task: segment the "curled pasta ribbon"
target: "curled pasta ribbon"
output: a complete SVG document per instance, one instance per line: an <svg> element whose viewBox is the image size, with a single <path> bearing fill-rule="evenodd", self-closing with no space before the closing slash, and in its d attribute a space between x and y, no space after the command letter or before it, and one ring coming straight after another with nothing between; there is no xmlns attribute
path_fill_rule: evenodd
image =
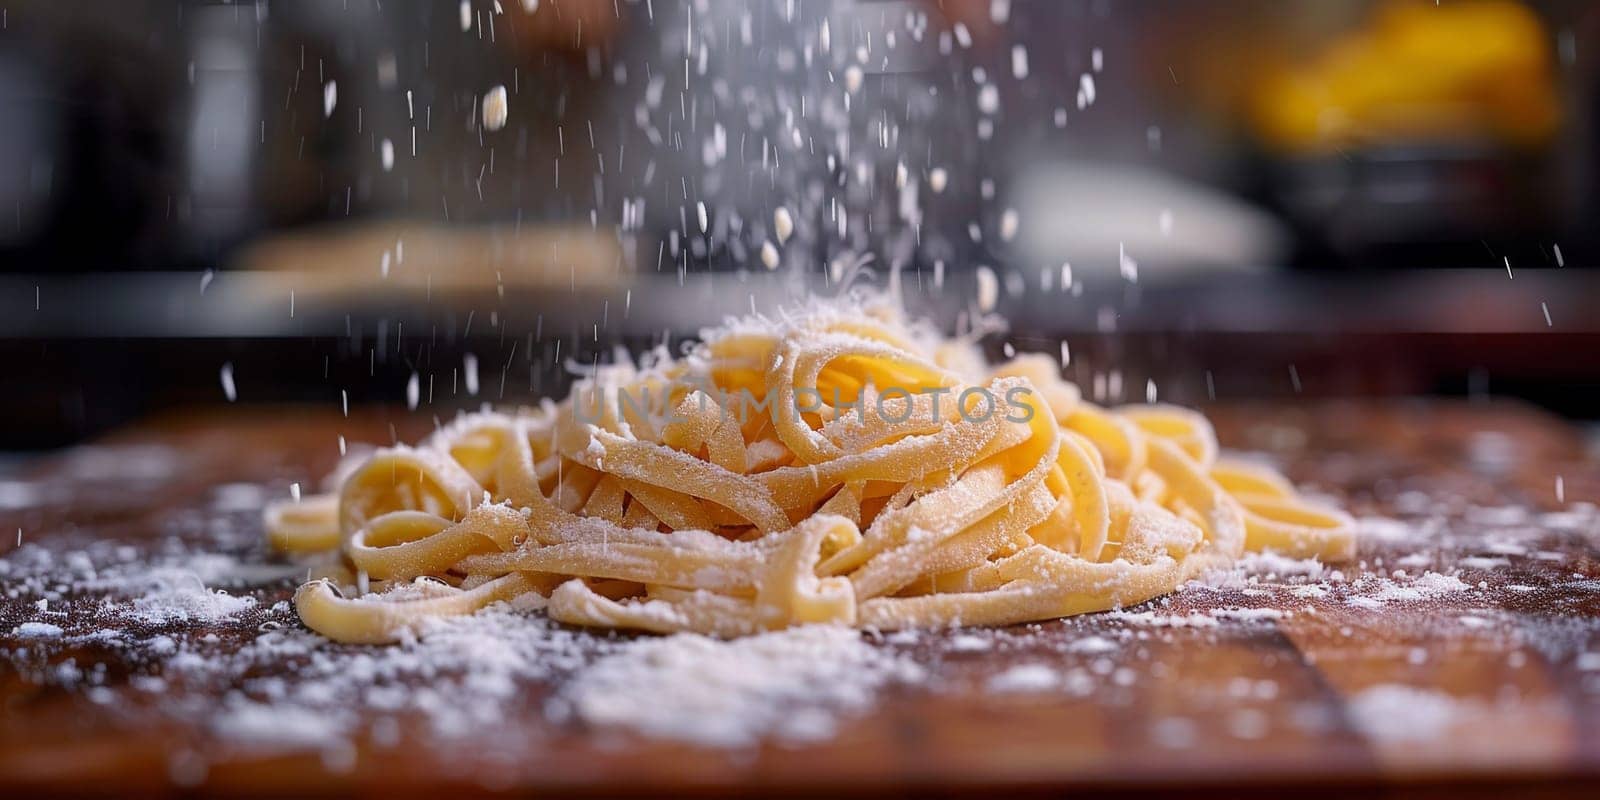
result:
<svg viewBox="0 0 1600 800"><path fill-rule="evenodd" d="M1281 475L1267 468L1235 460L1221 460L1211 469L1211 477L1240 501L1245 513L1246 547L1253 550L1271 550L1300 558L1317 558L1329 561L1345 561L1355 558L1354 520L1347 513L1335 508L1309 504L1299 499L1293 486Z"/></svg>
<svg viewBox="0 0 1600 800"><path fill-rule="evenodd" d="M303 585L295 595L296 610L306 625L333 640L356 644L381 644L397 640L429 619L471 614L493 603L512 599L535 590L537 584L520 574L513 573L490 581L470 590L464 590L441 583L421 579L411 585L416 591L404 599L382 599L385 595L350 599L339 596L328 581L320 580Z"/></svg>
<svg viewBox="0 0 1600 800"><path fill-rule="evenodd" d="M1275 471L1223 458L1210 423L1193 411L1163 404L1109 409L1086 402L1048 358L1025 355L989 369L969 341L946 340L905 322L888 302L814 307L776 321L754 318L729 322L679 358L659 351L585 375L566 401L513 412L467 414L417 445L379 450L345 476L336 493L267 509L269 540L280 550L328 552L336 558L296 595L304 624L340 642L376 643L405 638L434 617L466 614L514 598L569 624L659 632L690 631L733 637L813 622L879 628L1027 622L1130 605L1170 592L1205 569L1229 563L1250 547L1332 559L1354 554L1353 522L1345 513L1305 502Z"/></svg>
<svg viewBox="0 0 1600 800"><path fill-rule="evenodd" d="M336 549L340 544L340 530L338 518L338 496L334 494L322 494L299 500L270 503L264 511L264 526L267 532L269 546L284 552L313 552Z"/></svg>

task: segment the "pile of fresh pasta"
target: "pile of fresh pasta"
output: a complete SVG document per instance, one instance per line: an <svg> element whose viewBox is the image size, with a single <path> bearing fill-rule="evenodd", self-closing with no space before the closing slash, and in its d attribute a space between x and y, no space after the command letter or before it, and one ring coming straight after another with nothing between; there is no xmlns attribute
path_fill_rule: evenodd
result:
<svg viewBox="0 0 1600 800"><path fill-rule="evenodd" d="M1024 355L997 366L986 365L972 339L948 339L905 320L896 301L861 299L811 305L780 319L757 317L730 321L675 358L661 348L639 359L596 368L577 381L568 399L536 408L465 415L417 446L381 449L347 473L335 493L275 504L265 512L269 541L281 551L330 555L294 597L303 623L335 641L375 644L405 638L429 618L469 614L496 602L515 601L573 625L735 637L815 622L878 629L1023 623L1132 605L1172 591L1204 569L1228 564L1248 548L1337 561L1354 555L1353 522L1345 513L1307 503L1276 471L1219 457L1213 428L1194 411L1156 404L1104 409L1085 401L1048 356Z"/></svg>

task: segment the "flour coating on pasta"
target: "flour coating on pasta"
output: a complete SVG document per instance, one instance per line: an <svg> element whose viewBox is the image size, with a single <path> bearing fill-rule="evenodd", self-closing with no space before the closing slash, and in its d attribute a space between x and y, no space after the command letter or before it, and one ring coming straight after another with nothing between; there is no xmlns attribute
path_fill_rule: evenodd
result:
<svg viewBox="0 0 1600 800"><path fill-rule="evenodd" d="M1354 524L1343 512L1308 502L1276 471L1219 457L1216 436L1203 415L1167 404L1105 408L1086 402L1048 356L1022 355L997 365L986 364L970 339L946 339L906 320L896 304L878 298L809 306L776 319L753 317L729 321L678 358L658 349L638 361L595 368L562 403L466 415L417 445L379 449L350 470L333 493L270 506L265 516L270 542L285 552L328 552L329 560L296 595L296 609L307 626L337 641L380 643L402 638L429 617L469 614L503 600L540 606L555 620L575 625L734 637L816 623L888 630L932 626L1013 624L1123 607L1170 592L1203 570L1233 563L1248 549L1339 561L1354 554Z"/></svg>

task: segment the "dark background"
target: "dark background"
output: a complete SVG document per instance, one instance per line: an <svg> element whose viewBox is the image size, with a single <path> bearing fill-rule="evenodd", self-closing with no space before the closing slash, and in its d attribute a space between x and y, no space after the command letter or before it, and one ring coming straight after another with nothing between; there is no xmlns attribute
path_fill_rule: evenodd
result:
<svg viewBox="0 0 1600 800"><path fill-rule="evenodd" d="M786 20L783 2L708 2L693 25L713 47L680 96L689 4L678 0L547 0L531 14L519 0L472 2L465 32L455 2L118 3L30 0L6 4L0 44L0 449L29 450L68 444L149 413L219 403L403 404L413 374L422 384L421 415L560 392L571 363L686 335L731 313L776 306L805 290L836 291L829 266L865 252L901 271L911 305L955 328L970 307L974 266L991 265L1013 289L1000 302L1012 329L991 346L1072 353L1067 372L1103 403L1143 401L1152 382L1161 398L1198 405L1240 398L1435 395L1523 398L1580 420L1600 417L1599 217L1600 6L1571 2L1013 0L1000 22L990 1L807 0ZM757 142L785 136L784 98L833 96L851 47L876 46L844 123L807 118L809 147L780 151L781 169L761 166ZM801 230L770 273L757 257L776 204L795 208ZM833 23L834 62L785 70L779 52L812 40L822 17ZM479 104L497 83L511 98L505 129L486 130ZM913 226L889 190L902 167L922 189ZM999 112L983 111L976 73L998 89ZM960 24L972 43L941 52L934 42ZM925 41L909 42L907 14L925 17ZM1000 235L1007 208L1023 221L1014 240ZM893 128L893 147L868 147L880 124ZM707 160L716 125L730 155ZM1138 280L1121 275L1119 252L1138 261ZM850 210L851 230L835 231L833 206ZM653 78L667 83L659 106L648 101ZM1026 50L1026 75L1013 72L1014 47ZM949 177L943 193L928 189L936 168ZM1061 291L1061 264L1071 264L1074 289ZM325 114L324 86L332 81L338 102ZM696 203L707 205L709 230L698 230ZM1080 108L1086 74L1095 97Z"/></svg>

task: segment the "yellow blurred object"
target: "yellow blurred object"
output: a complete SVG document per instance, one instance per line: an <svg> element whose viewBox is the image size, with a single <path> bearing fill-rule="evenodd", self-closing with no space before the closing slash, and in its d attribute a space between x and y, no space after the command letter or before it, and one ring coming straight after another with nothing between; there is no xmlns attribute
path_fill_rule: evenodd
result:
<svg viewBox="0 0 1600 800"><path fill-rule="evenodd" d="M1365 28L1340 38L1307 64L1275 71L1253 91L1251 117L1258 135L1271 146L1290 152L1322 152L1351 145L1375 143L1430 143L1483 140L1513 147L1535 147L1548 141L1559 126L1561 113L1554 83L1550 34L1535 13L1519 3L1495 0L1438 4L1429 1L1383 3Z"/></svg>

